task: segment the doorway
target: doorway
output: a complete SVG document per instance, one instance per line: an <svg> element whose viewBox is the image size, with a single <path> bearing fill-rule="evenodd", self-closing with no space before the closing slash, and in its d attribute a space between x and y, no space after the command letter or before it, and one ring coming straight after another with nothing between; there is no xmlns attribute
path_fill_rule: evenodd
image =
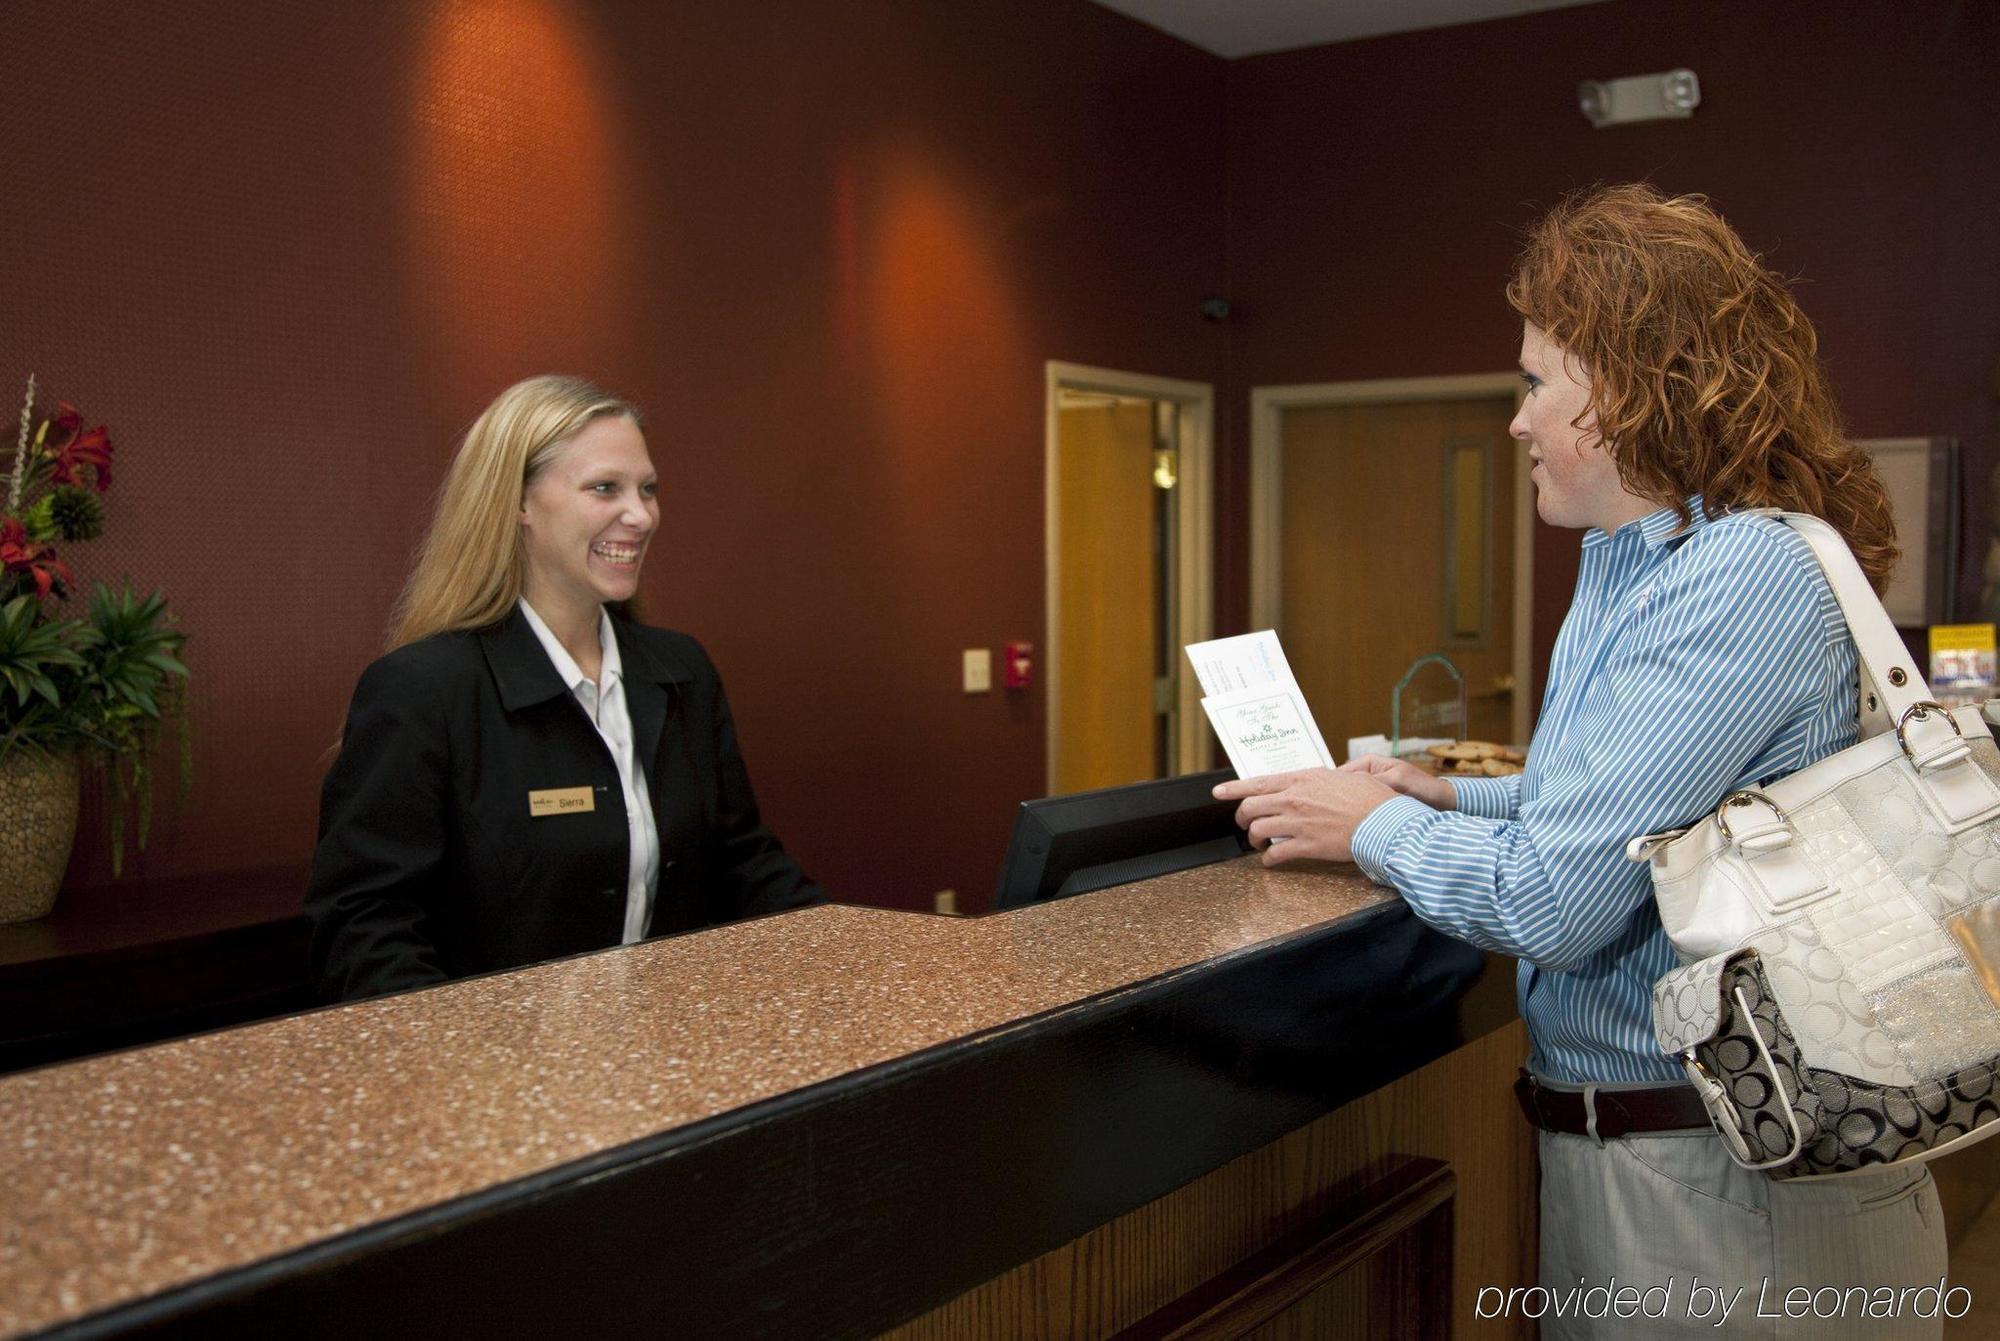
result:
<svg viewBox="0 0 2000 1341"><path fill-rule="evenodd" d="M1206 726L1181 647L1209 637L1212 624L1212 390L1208 385L1051 361L1047 366L1046 515L1047 758L1049 794L1063 794L1194 771L1207 765Z"/></svg>
<svg viewBox="0 0 2000 1341"><path fill-rule="evenodd" d="M1330 747L1344 759L1347 739L1391 731L1391 698L1398 680L1419 657L1441 652L1464 678L1467 737L1524 744L1530 729L1533 493L1507 429L1523 388L1516 373L1262 388L1252 391L1252 626L1275 628ZM1405 725L1405 736L1440 733Z"/></svg>

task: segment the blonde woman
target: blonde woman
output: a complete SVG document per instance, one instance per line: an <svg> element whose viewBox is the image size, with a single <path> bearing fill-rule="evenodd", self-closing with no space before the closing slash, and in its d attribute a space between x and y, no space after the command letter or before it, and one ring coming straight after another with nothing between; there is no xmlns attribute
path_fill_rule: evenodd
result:
<svg viewBox="0 0 2000 1341"><path fill-rule="evenodd" d="M357 999L816 902L824 897L760 821L717 671L694 638L634 622L629 616L647 546L658 525L657 480L636 410L579 378L541 375L508 388L478 417L455 458L399 608L388 652L362 673L322 796L319 840L307 900L315 978L327 999Z"/></svg>

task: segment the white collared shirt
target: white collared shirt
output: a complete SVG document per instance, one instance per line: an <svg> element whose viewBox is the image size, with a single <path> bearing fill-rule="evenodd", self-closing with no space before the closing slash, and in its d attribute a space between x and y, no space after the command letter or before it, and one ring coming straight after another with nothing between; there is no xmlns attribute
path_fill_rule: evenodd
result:
<svg viewBox="0 0 2000 1341"><path fill-rule="evenodd" d="M560 676L604 740L617 767L628 819L629 843L627 896L622 943L631 945L645 937L651 916L660 866L660 849L646 781L639 766L622 675L622 662L608 612L599 609L600 681L591 680L524 597L519 606Z"/></svg>

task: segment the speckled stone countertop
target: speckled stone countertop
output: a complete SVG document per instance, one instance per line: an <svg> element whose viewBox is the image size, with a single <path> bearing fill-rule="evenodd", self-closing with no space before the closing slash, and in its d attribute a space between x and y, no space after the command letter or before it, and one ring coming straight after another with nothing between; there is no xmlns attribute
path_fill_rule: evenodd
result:
<svg viewBox="0 0 2000 1341"><path fill-rule="evenodd" d="M30 1333L813 1084L1325 925L1393 897L1348 867L1266 870L1252 857L985 918L957 919L853 906L822 907L2 1078L0 1085L0 1337Z"/></svg>

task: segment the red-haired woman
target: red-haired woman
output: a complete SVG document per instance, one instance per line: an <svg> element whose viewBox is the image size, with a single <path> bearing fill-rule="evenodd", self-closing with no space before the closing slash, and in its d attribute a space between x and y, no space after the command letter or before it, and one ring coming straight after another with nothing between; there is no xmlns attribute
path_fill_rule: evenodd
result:
<svg viewBox="0 0 2000 1341"><path fill-rule="evenodd" d="M1711 1335L1729 1298L1733 1324L1772 1326L1756 1309L1794 1287L1936 1285L1947 1266L1940 1211L1931 1176L1919 1166L1824 1182L1780 1182L1734 1165L1651 1026L1650 988L1678 963L1653 901L1647 868L1624 857L1626 841L1712 811L1729 791L1770 781L1852 744L1857 736L1857 651L1821 569L1798 533L1753 509L1779 508L1821 516L1844 536L1878 589L1897 553L1887 499L1865 456L1844 439L1810 325L1789 291L1700 197L1667 198L1647 186L1617 186L1574 195L1535 226L1506 291L1524 323L1520 362L1529 389L1510 430L1526 447L1543 520L1586 531L1576 593L1557 642L1525 776L1449 782L1384 758L1219 787L1271 864L1303 858L1353 859L1439 929L1520 959L1518 998L1531 1038L1529 1101L1542 1127L1542 1283L1558 1290L1605 1284L1668 1287L1666 1319ZM1633 1331L1647 1321L1543 1318L1544 1336ZM1937 1330L1906 1312L1897 1326ZM1824 1318L1779 1324L1825 1329Z"/></svg>

